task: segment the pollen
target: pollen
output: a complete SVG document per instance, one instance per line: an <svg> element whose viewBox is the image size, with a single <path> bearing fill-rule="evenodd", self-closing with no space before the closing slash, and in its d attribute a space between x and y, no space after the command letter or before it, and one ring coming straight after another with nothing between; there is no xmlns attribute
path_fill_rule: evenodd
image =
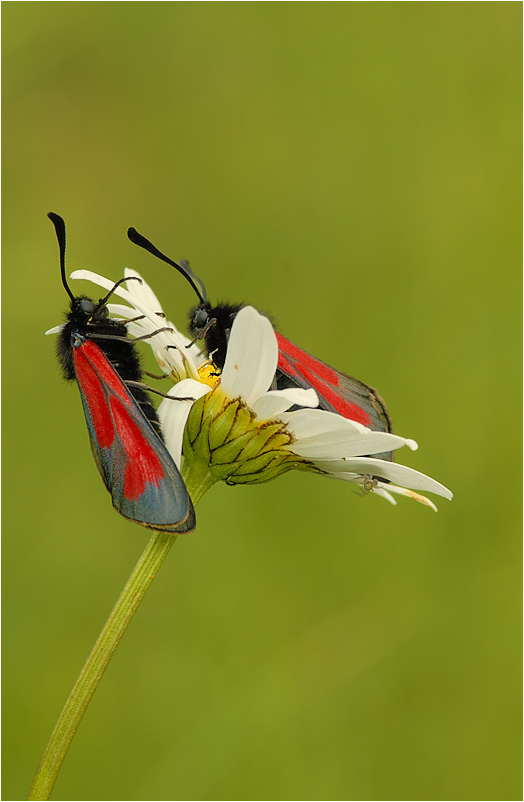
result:
<svg viewBox="0 0 524 802"><path fill-rule="evenodd" d="M206 362L198 369L198 373L199 379L202 383L206 384L213 389L216 386L220 373L216 366L213 362Z"/></svg>
<svg viewBox="0 0 524 802"><path fill-rule="evenodd" d="M405 495L411 498L435 509L435 505L427 498L411 490L406 490Z"/></svg>

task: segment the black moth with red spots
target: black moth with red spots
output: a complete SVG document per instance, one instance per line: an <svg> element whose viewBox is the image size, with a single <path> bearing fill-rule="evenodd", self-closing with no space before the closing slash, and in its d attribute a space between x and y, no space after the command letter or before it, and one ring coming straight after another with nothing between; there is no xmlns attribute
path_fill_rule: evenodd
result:
<svg viewBox="0 0 524 802"><path fill-rule="evenodd" d="M141 381L142 373L135 345L128 337L126 323L108 317L107 303L111 295L121 282L116 283L106 297L97 302L85 296L75 297L68 286L65 273L65 223L59 215L50 212L49 217L54 224L59 245L62 281L71 301L66 320L58 335L57 355L65 380L76 380L80 393L93 456L106 487L111 494L113 505L123 516L150 529L174 533L191 531L195 526L195 516L191 500L178 470L163 441L157 414L146 392L135 384Z"/></svg>

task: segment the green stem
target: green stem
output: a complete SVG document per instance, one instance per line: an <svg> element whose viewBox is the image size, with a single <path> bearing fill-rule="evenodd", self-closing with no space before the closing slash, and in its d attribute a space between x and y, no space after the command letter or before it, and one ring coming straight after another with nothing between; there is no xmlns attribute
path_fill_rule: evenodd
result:
<svg viewBox="0 0 524 802"><path fill-rule="evenodd" d="M75 684L59 718L40 763L28 796L28 800L45 800L49 798L68 749L92 697L115 650L156 574L175 541L177 535L156 532L151 538L121 594L89 656Z"/></svg>
<svg viewBox="0 0 524 802"><path fill-rule="evenodd" d="M50 796L68 749L109 662L150 585L176 539L177 534L154 532L113 609L80 674L61 713L36 773L27 800L47 800ZM185 463L180 471L195 506L203 495L216 480L210 476L207 466L195 466L190 470Z"/></svg>

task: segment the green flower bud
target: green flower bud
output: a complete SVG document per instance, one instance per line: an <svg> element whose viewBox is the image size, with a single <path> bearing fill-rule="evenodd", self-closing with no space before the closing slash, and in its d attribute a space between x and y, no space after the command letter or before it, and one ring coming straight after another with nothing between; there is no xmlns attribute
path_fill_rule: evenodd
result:
<svg viewBox="0 0 524 802"><path fill-rule="evenodd" d="M193 404L185 429L183 451L185 463L190 471L194 462L199 462L216 481L222 480L231 485L266 482L293 468L310 470L315 468L309 461L301 458L291 451L293 436L282 422L258 421L252 411L239 399L231 400L222 391L219 385Z"/></svg>

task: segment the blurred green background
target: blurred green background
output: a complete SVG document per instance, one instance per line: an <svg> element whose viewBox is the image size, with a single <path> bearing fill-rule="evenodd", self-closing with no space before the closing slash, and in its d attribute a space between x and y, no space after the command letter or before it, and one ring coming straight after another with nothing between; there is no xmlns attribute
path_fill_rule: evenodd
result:
<svg viewBox="0 0 524 802"><path fill-rule="evenodd" d="M174 258L188 258L213 299L244 300L272 313L284 334L325 361L377 387L388 403L397 433L419 440L419 453L398 453L398 459L439 479L456 493L452 503L437 499L439 514L401 498L396 509L377 497L360 498L344 483L296 473L255 489L215 486L198 507L198 531L179 539L122 642L78 733L55 789L55 800L286 799L520 799L520 441L521 3L307 3L7 2L3 3L4 591L4 799L24 799L56 717L114 601L149 536L114 513L91 456L77 390L62 381L46 329L60 322L68 301L59 280L58 249L47 211L62 213L68 228L68 269L91 268L117 280L126 265L140 270L156 290L171 318L183 325L194 296L181 277L126 241L126 227L134 225Z"/></svg>

